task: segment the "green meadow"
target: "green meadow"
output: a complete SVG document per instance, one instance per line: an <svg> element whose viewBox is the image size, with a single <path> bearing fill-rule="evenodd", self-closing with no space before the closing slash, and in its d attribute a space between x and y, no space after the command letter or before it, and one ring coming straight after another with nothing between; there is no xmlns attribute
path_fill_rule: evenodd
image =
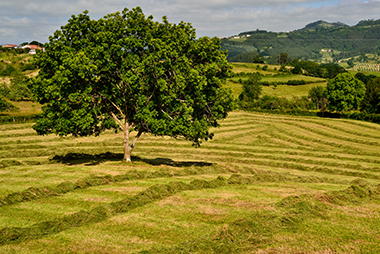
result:
<svg viewBox="0 0 380 254"><path fill-rule="evenodd" d="M267 95L287 98L307 96L309 91L312 87L319 86L326 86L327 82L324 78L320 78L302 75L297 75L289 73L285 73L279 72L281 66L277 65L251 64L253 63L232 63L234 73L252 73L256 72L260 73L262 77L260 81L271 84L272 85L267 86L263 86L262 95ZM225 86L231 89L234 96L237 98L242 91L242 85L240 82L248 79L248 77L233 77L228 80ZM290 81L301 81L305 84L297 85L286 85ZM263 72L262 68L267 65L267 70Z"/></svg>
<svg viewBox="0 0 380 254"><path fill-rule="evenodd" d="M97 137L59 137L54 135L38 136L32 128L33 123L0 124L0 253L236 253L380 253L380 126L372 123L342 119L326 119L234 111L222 122L220 127L212 130L215 134L214 139L196 148L185 140L145 135L138 141L131 164L123 162L122 133L106 132ZM265 65L233 63L233 72L261 72L264 81L277 84L263 87L263 94L282 97L307 96L309 89L315 86L326 85L326 80L300 75L278 72L280 66L269 65L262 70ZM1 112L8 117L28 116L41 112L41 105L28 101L11 101L18 110ZM3 55L4 63L12 63L16 71L20 68L27 56L20 57ZM233 77L226 84L237 98L241 92L239 77ZM0 80L6 87L10 85L11 76L3 75ZM304 80L304 85L284 85L289 81ZM36 71L25 70L23 75L34 76Z"/></svg>
<svg viewBox="0 0 380 254"><path fill-rule="evenodd" d="M249 113L237 111L232 113L215 130L215 138L196 149L184 140L144 135L136 146L132 163L122 163L122 134L107 132L97 137L76 137L37 136L31 127L33 123L0 125L0 253L380 253L380 126L372 123L350 120Z"/></svg>

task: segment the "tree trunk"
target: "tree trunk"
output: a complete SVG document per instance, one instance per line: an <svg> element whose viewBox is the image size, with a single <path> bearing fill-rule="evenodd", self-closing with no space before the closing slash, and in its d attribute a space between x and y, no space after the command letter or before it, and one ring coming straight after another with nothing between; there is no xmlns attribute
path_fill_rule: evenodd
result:
<svg viewBox="0 0 380 254"><path fill-rule="evenodd" d="M124 155L123 160L126 162L131 162L131 156L132 148L130 144L129 135L129 125L128 121L125 121L124 132Z"/></svg>

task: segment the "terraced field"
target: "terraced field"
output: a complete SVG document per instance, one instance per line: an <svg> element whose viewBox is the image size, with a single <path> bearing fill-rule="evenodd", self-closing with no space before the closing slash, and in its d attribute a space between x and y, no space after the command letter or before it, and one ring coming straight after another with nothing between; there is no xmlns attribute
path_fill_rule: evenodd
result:
<svg viewBox="0 0 380 254"><path fill-rule="evenodd" d="M380 253L380 125L350 120L312 118L241 112L233 112L215 131L215 138L198 148L183 140L145 135L137 145L133 164L120 163L122 156L121 135L109 132L97 137L76 138L72 137L37 136L31 128L32 124L9 124L0 126L0 253L292 253Z"/></svg>

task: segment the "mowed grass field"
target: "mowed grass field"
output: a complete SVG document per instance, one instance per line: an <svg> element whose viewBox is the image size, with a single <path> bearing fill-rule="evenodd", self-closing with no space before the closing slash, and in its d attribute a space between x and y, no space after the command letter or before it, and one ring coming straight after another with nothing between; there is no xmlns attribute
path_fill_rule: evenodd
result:
<svg viewBox="0 0 380 254"><path fill-rule="evenodd" d="M37 136L31 128L32 124L0 124L0 253L380 253L380 126L372 123L340 119L327 119L240 112L232 112L215 131L215 138L198 148L183 140L145 135L137 145L133 164L122 163L122 135L108 132L96 137L82 138L49 136Z"/></svg>

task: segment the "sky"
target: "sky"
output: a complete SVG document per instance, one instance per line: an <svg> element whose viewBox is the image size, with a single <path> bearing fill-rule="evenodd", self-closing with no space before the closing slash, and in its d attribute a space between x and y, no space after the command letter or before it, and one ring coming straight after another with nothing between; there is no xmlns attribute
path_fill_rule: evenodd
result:
<svg viewBox="0 0 380 254"><path fill-rule="evenodd" d="M167 16L170 22L177 23L181 21L191 22L196 29L198 36L212 36L225 37L256 29L272 31L290 31L302 28L307 24L319 20L324 20L330 22L342 22L349 25L353 25L364 19L380 19L380 0L31 0L0 0L0 44L11 43L17 44L34 40L47 43L49 36L66 23L70 16L88 10L91 17L97 19L107 14L124 9L140 6L146 15L152 15L156 20L160 20L162 16Z"/></svg>

